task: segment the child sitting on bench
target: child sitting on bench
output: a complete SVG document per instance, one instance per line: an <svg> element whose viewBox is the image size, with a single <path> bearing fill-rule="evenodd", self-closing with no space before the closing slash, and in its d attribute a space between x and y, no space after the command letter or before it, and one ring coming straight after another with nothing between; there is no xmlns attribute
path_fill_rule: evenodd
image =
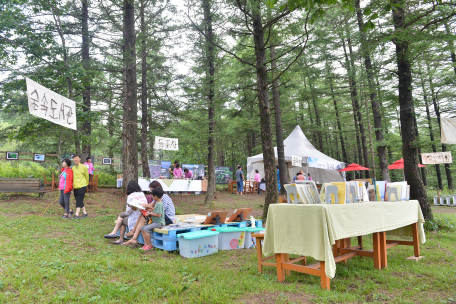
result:
<svg viewBox="0 0 456 304"><path fill-rule="evenodd" d="M150 234L152 234L155 228L162 228L165 224L165 216L163 204L162 200L163 192L162 188L153 188L152 195L155 202L156 202L153 211L148 211L145 215L149 217L146 221L146 225L141 228L141 232L144 240L145 245L141 249L145 251L150 251L153 247L151 243L151 238Z"/></svg>

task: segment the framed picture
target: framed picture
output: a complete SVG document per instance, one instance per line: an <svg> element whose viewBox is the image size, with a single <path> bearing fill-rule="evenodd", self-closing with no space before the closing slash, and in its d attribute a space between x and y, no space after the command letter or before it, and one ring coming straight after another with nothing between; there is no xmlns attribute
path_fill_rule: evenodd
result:
<svg viewBox="0 0 456 304"><path fill-rule="evenodd" d="M111 165L112 163L112 159L110 158L103 158L102 160L102 164L105 165Z"/></svg>
<svg viewBox="0 0 456 304"><path fill-rule="evenodd" d="M19 153L17 152L7 152L6 155L6 159L9 160L18 160L18 157Z"/></svg>
<svg viewBox="0 0 456 304"><path fill-rule="evenodd" d="M35 152L34 157L34 161L40 162L44 162L45 160L45 154L36 154Z"/></svg>

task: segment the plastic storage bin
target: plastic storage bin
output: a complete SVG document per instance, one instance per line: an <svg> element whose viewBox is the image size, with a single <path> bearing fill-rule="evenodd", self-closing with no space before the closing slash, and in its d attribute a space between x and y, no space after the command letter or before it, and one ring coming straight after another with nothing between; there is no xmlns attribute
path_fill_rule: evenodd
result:
<svg viewBox="0 0 456 304"><path fill-rule="evenodd" d="M245 227L241 228L235 227L220 227L214 229L220 233L218 237L219 250L224 250L243 249L244 247L246 231L245 233Z"/></svg>
<svg viewBox="0 0 456 304"><path fill-rule="evenodd" d="M256 248L256 239L250 235L265 230L265 228L259 228L261 227L256 228L252 228L248 227L249 228L243 228L243 229L246 233L245 232L245 237L244 248L248 249L251 248Z"/></svg>
<svg viewBox="0 0 456 304"><path fill-rule="evenodd" d="M179 234L178 241L179 245L179 249L180 255L189 258L193 258L200 257L212 254L218 252L218 238L219 232L215 231L204 230L202 231L198 231Z"/></svg>

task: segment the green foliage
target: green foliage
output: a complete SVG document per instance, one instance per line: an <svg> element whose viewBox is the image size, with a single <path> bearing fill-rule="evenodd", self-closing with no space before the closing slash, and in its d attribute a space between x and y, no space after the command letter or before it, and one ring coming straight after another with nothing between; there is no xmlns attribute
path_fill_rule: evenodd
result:
<svg viewBox="0 0 456 304"><path fill-rule="evenodd" d="M456 224L455 222L444 218L435 218L432 220L427 220L424 225L425 231L438 231L442 230L447 231L454 231Z"/></svg>
<svg viewBox="0 0 456 304"><path fill-rule="evenodd" d="M99 176L98 178L98 182L99 186L112 187L116 187L117 183L116 184L117 179L117 175L116 172L112 172L103 170L98 171L94 172L94 174Z"/></svg>
<svg viewBox="0 0 456 304"><path fill-rule="evenodd" d="M8 161L0 160L0 177L11 178L40 178L43 182L43 174L45 174L48 181L52 179L52 173L58 174L58 172L55 168L51 167L44 167L40 164L34 162L16 161Z"/></svg>

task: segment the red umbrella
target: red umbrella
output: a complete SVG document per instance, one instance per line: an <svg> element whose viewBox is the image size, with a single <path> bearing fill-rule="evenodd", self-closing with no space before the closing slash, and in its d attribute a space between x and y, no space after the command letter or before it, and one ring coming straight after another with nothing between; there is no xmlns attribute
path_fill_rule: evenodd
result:
<svg viewBox="0 0 456 304"><path fill-rule="evenodd" d="M368 168L367 168L355 163L353 163L349 165L345 168L341 170L339 170L339 172L348 171L353 171L368 170L372 170Z"/></svg>
<svg viewBox="0 0 456 304"><path fill-rule="evenodd" d="M388 169L404 169L404 161L405 160L401 159L394 162L394 163L388 166ZM419 164L418 163L418 167L426 167L425 165Z"/></svg>

